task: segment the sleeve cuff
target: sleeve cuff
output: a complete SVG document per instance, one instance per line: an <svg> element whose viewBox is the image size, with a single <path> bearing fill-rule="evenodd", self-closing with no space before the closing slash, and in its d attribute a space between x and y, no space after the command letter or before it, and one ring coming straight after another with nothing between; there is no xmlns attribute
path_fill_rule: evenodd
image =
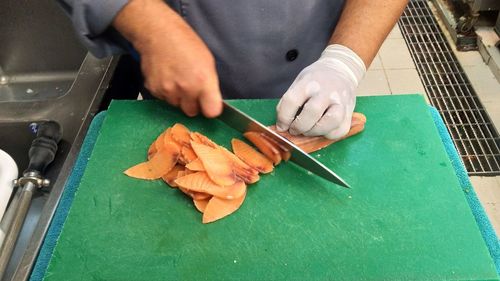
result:
<svg viewBox="0 0 500 281"><path fill-rule="evenodd" d="M91 0L78 0L73 2L73 7L71 17L75 28L81 40L93 55L101 58L107 56L127 52L123 47L124 39L115 31L110 32L110 26L117 13L127 4L129 0L115 0L111 1Z"/></svg>

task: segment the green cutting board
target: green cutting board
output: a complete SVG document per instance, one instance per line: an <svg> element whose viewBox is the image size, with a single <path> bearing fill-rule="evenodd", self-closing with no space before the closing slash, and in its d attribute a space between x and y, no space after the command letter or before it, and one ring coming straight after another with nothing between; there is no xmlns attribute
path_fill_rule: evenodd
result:
<svg viewBox="0 0 500 281"><path fill-rule="evenodd" d="M358 98L357 110L366 114L368 121L364 132L313 154L322 162L343 177L353 188L347 189L332 184L290 163L281 164L270 174L262 176L259 182L250 186L243 206L233 215L211 224L204 225L192 202L180 192L165 185L161 180L146 181L129 178L123 174L123 170L144 160L149 144L167 127L180 122L229 148L231 138L242 136L219 121L200 118L187 118L175 109L157 101L114 101L110 107L47 271L45 280L395 280L497 280L495 269L460 187L423 98L417 95ZM276 101L272 100L233 101L238 107L266 124L274 124Z"/></svg>

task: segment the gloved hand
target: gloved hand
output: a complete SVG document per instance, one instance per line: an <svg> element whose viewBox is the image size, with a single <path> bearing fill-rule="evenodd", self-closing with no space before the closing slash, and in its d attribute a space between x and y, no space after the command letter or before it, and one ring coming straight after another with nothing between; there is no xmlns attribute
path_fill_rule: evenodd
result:
<svg viewBox="0 0 500 281"><path fill-rule="evenodd" d="M366 67L360 57L350 49L341 45L334 44L327 47L323 52L318 60L301 71L301 72L281 99L277 107L277 127L279 131L287 131L294 135L303 134L307 136L317 136L322 135L330 139L336 139L345 135L349 130L356 99L355 90L366 71Z"/></svg>

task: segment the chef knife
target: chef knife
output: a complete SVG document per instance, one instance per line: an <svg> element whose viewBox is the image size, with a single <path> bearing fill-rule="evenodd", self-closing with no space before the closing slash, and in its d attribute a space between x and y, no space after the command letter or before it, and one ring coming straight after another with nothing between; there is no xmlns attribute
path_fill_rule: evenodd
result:
<svg viewBox="0 0 500 281"><path fill-rule="evenodd" d="M349 188L349 185L341 178L332 171L291 142L285 138L271 130L264 125L238 109L224 101L223 113L217 118L234 129L242 133L253 131L265 134L285 147L291 152L291 161L309 171L329 181L344 187Z"/></svg>

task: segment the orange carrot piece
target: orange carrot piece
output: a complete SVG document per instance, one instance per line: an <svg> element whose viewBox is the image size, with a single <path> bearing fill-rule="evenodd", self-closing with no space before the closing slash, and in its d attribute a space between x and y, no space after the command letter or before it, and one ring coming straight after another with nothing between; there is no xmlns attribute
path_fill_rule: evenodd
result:
<svg viewBox="0 0 500 281"><path fill-rule="evenodd" d="M219 145L218 149L220 149L224 155L232 161L232 166L235 173L238 178L249 184L257 182L260 178L258 174L258 171L244 162L234 154L225 148Z"/></svg>
<svg viewBox="0 0 500 281"><path fill-rule="evenodd" d="M202 213L204 213L205 210L208 203L211 198L210 196L209 198L201 200L199 200L193 199L194 207L195 205L196 209Z"/></svg>
<svg viewBox="0 0 500 281"><path fill-rule="evenodd" d="M177 178L179 178L189 174L191 174L194 172L188 169L184 169L180 171L177 174Z"/></svg>
<svg viewBox="0 0 500 281"><path fill-rule="evenodd" d="M196 159L192 161L185 166L186 168L192 171L205 171L203 164L199 158L196 158Z"/></svg>
<svg viewBox="0 0 500 281"><path fill-rule="evenodd" d="M187 164L197 159L197 156L194 151L191 147L192 146L183 146L181 150L181 156Z"/></svg>
<svg viewBox="0 0 500 281"><path fill-rule="evenodd" d="M232 139L231 144L232 144L232 148L236 156L249 165L255 169L262 173L268 173L272 172L273 168L273 163L265 156L256 150L246 143L238 139Z"/></svg>
<svg viewBox="0 0 500 281"><path fill-rule="evenodd" d="M183 146L189 146L191 140L190 135L190 131L183 125L179 123L176 123L171 129L171 133L172 137L175 141Z"/></svg>
<svg viewBox="0 0 500 281"><path fill-rule="evenodd" d="M156 146L156 142L153 142L150 146L147 153L147 159L149 160L155 155L157 151Z"/></svg>
<svg viewBox="0 0 500 281"><path fill-rule="evenodd" d="M284 161L288 161L290 159L291 155L291 153L286 147L267 135L263 133L260 135L270 143L273 144L280 153L281 157Z"/></svg>
<svg viewBox="0 0 500 281"><path fill-rule="evenodd" d="M206 206L204 210L202 222L206 224L207 223L213 222L231 214L240 208L245 198L246 193L239 198L231 200L225 200L214 196L210 200Z"/></svg>
<svg viewBox="0 0 500 281"><path fill-rule="evenodd" d="M219 147L219 146L204 135L198 132L192 132L190 135L192 141L197 142L195 143L203 144L210 147L215 148Z"/></svg>
<svg viewBox="0 0 500 281"><path fill-rule="evenodd" d="M180 143L175 140L172 136L172 129L170 126L165 132L165 133L163 137L164 146L167 143L173 143L177 145L179 149L180 151L182 147L182 145Z"/></svg>
<svg viewBox="0 0 500 281"><path fill-rule="evenodd" d="M164 139L166 132L167 134L168 129L167 127L167 130L166 130L159 135L155 141L155 147L157 151L164 149Z"/></svg>
<svg viewBox="0 0 500 281"><path fill-rule="evenodd" d="M241 179L246 183L254 183L260 179L258 175L258 171L257 171L242 161L231 152L225 148L216 144L204 135L198 132L191 132L191 138L194 142L208 146L212 148L220 149L223 154L232 161L232 168L237 178Z"/></svg>
<svg viewBox="0 0 500 281"><path fill-rule="evenodd" d="M275 147L265 139L257 132L254 132L250 131L252 132L247 132L243 134L246 138L256 146L260 151L261 152L272 161L274 165L278 165L281 161L282 160L281 155L278 149Z"/></svg>
<svg viewBox="0 0 500 281"><path fill-rule="evenodd" d="M213 195L201 192L198 192L192 191L192 198L195 200L207 200L211 198L212 196Z"/></svg>
<svg viewBox="0 0 500 281"><path fill-rule="evenodd" d="M197 172L177 179L175 182L178 186L192 191L205 193L225 199L232 199L240 197L245 193L246 187L244 183L240 181L230 186L222 186L218 185L211 180L205 172Z"/></svg>
<svg viewBox="0 0 500 281"><path fill-rule="evenodd" d="M178 189L190 197L194 200L206 200L211 198L212 196L212 195L200 192L193 191L179 186Z"/></svg>
<svg viewBox="0 0 500 281"><path fill-rule="evenodd" d="M218 185L227 186L233 185L236 181L236 176L233 169L232 161L223 154L221 150L191 141L191 145L193 149L205 168L209 178Z"/></svg>
<svg viewBox="0 0 500 281"><path fill-rule="evenodd" d="M167 173L162 176L162 178L169 186L173 188L177 187L177 184L175 184L175 181L178 177L178 173L181 171L185 170L185 167L181 165L177 164Z"/></svg>
<svg viewBox="0 0 500 281"><path fill-rule="evenodd" d="M136 165L128 169L124 173L128 176L141 179L152 180L157 179L168 173L175 165L179 156L179 151L175 145L172 144L159 151L149 160Z"/></svg>

